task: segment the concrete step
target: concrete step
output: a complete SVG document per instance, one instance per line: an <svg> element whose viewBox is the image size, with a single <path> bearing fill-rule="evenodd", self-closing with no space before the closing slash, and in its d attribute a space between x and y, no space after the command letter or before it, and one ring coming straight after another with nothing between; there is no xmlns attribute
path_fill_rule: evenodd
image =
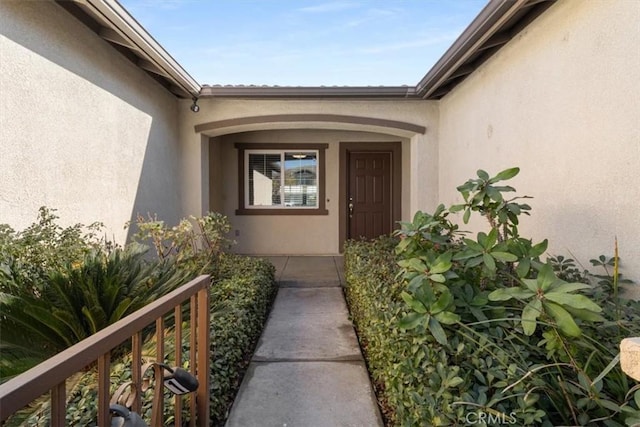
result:
<svg viewBox="0 0 640 427"><path fill-rule="evenodd" d="M281 287L340 287L344 281L343 257L339 256L319 256L321 257L307 256L285 257L279 256L265 257L270 260L276 267L276 279Z"/></svg>

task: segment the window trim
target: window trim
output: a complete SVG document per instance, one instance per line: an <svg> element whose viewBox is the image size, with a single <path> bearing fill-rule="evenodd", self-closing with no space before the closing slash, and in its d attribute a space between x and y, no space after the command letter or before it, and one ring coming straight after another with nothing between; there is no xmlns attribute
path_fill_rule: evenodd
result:
<svg viewBox="0 0 640 427"><path fill-rule="evenodd" d="M286 192L282 190L287 186L284 183L286 167L285 160L287 154L303 153L312 155L315 159L315 166L316 183L314 186L316 190L315 203L312 205L292 207L282 203L275 205L253 205L249 203L250 199L248 192L251 186L250 182L245 181L245 209L257 209L318 209L319 204L318 193L319 188L318 183L321 178L318 168L319 160L319 150L303 149L305 150L285 150L263 149L244 149L245 165L244 176L246 180L249 176L250 165L249 160L251 155L279 155L282 163L280 180L281 202L286 201Z"/></svg>
<svg viewBox="0 0 640 427"><path fill-rule="evenodd" d="M236 143L234 145L237 150L238 162L238 208L235 215L328 215L328 211L326 208L326 158L325 154L328 144L306 144L262 143ZM246 182L247 178L246 173L246 150L273 150L282 152L289 151L316 151L318 154L318 206L314 208L312 207L298 207L264 208L250 207L246 206Z"/></svg>

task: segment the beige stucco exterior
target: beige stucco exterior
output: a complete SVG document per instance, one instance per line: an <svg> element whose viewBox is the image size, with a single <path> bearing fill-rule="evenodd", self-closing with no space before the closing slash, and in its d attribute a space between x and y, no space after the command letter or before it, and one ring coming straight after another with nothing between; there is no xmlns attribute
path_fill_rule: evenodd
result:
<svg viewBox="0 0 640 427"><path fill-rule="evenodd" d="M222 176L236 178L222 181L223 185L213 185L222 191L216 195L222 200L215 203L222 206L222 212L227 215L233 225L235 238L238 243L235 250L244 253L273 254L336 254L339 249L339 218L338 214L339 196L338 168L339 146L340 142L369 142L373 145L377 142L401 141L407 150L410 142L405 138L400 138L387 135L352 131L312 130L251 131L250 132L228 135L217 139L211 144L219 144L221 148L221 157L214 162L216 168L220 168ZM325 175L326 189L325 199L328 215L297 216L267 215L250 216L236 215L235 211L238 207L238 170L237 151L234 147L234 143L271 143L274 142L294 145L301 143L325 143L329 145L326 151L326 171ZM403 178L410 181L408 171ZM410 210L405 202L405 212Z"/></svg>
<svg viewBox="0 0 640 427"><path fill-rule="evenodd" d="M122 227L137 213L158 213L161 218L174 222L187 212L182 210L179 159L177 99L169 92L54 2L2 1L0 5L0 148L0 223L7 223L19 230L33 222L41 205L56 208L63 224L105 222L107 236L123 244L128 232Z"/></svg>
<svg viewBox="0 0 640 427"><path fill-rule="evenodd" d="M636 280L640 278L640 120L640 58L638 47L640 43L640 5L635 1L562 1L555 4L440 102L439 149L439 196L447 204L461 200L454 189L481 168L494 173L511 166L521 166L521 174L512 181L519 194L531 196L532 215L523 219L521 233L536 240L550 238L549 253L573 256L588 268L590 259L602 254L613 255L614 237L618 237L624 273Z"/></svg>
<svg viewBox="0 0 640 427"><path fill-rule="evenodd" d="M156 213L170 224L187 215L216 210L229 215L238 252L268 254L336 254L339 250L339 147L341 142L402 142L402 220L409 220L417 209L431 211L441 202L447 205L461 201L455 188L481 168L493 173L508 167L521 166L521 174L512 182L521 194L531 195L532 216L523 218L521 234L538 240L549 237L551 254L569 254L588 267L588 259L613 252L613 237L618 236L624 274L640 280L640 178L640 55L640 3L629 0L611 2L564 0L554 4L441 100L362 98L314 95L307 98L223 97L210 96L199 98L200 113L190 112L191 99L180 100L55 2L0 2L0 221L20 230L34 220L39 206L55 207L65 223L104 221L108 235L123 243L128 233L121 227L138 213ZM326 193L328 216L237 216L237 143L327 143ZM323 116L323 120L291 121L286 117L305 115ZM476 232L485 227L480 221L466 227ZM269 121L247 119L271 115Z"/></svg>
<svg viewBox="0 0 640 427"><path fill-rule="evenodd" d="M200 184L191 186L184 196L193 210L220 210L229 217L234 229L234 239L238 242L235 251L254 254L335 254L339 252L339 208L338 166L339 144L343 142L385 142L400 141L402 145L402 219L408 219L419 206L432 205L436 202L437 156L436 140L438 117L436 103L432 101L364 100L239 100L210 98L200 100L200 113L192 114L184 101L181 111L181 139L185 155L183 172L190 174L183 179ZM328 215L316 216L283 216L277 215L255 216L236 215L235 211L238 207L238 160L234 142L253 143L327 143L326 195ZM396 128L338 122L300 122L296 123L274 122L232 126L199 133L194 131L197 125L209 122L268 115L306 114L306 113L385 119L417 124L426 127L425 133L412 132ZM419 175L430 181L416 181L413 177Z"/></svg>

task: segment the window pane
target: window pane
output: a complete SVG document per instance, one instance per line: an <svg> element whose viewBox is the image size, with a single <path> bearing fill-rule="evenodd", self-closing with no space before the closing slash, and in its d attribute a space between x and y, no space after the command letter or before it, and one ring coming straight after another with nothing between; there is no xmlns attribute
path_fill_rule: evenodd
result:
<svg viewBox="0 0 640 427"><path fill-rule="evenodd" d="M318 207L317 169L317 153L313 152L286 152L284 158L284 203L286 207Z"/></svg>
<svg viewBox="0 0 640 427"><path fill-rule="evenodd" d="M280 188L281 170L281 154L250 154L248 156L248 166L249 170L248 183L249 197L248 201L249 206L272 206L281 204Z"/></svg>

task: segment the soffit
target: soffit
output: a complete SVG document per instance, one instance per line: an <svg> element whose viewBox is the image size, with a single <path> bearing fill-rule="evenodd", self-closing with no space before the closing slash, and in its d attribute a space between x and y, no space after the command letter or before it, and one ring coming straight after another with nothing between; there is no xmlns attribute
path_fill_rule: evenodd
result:
<svg viewBox="0 0 640 427"><path fill-rule="evenodd" d="M201 87L127 11L116 0L54 0L61 6L101 37L179 98L191 98L199 96Z"/></svg>
<svg viewBox="0 0 640 427"><path fill-rule="evenodd" d="M447 51L415 87L416 92L421 98L435 100L442 98L500 49L557 0L491 0Z"/></svg>
<svg viewBox="0 0 640 427"><path fill-rule="evenodd" d="M419 82L416 86L368 86L364 87L340 86L296 87L292 86L224 85L205 85L201 87L127 11L114 0L54 0L157 80L178 97L184 98L201 97L244 98L294 98L339 99L343 98L416 99L440 100L557 0L491 0L447 51Z"/></svg>

